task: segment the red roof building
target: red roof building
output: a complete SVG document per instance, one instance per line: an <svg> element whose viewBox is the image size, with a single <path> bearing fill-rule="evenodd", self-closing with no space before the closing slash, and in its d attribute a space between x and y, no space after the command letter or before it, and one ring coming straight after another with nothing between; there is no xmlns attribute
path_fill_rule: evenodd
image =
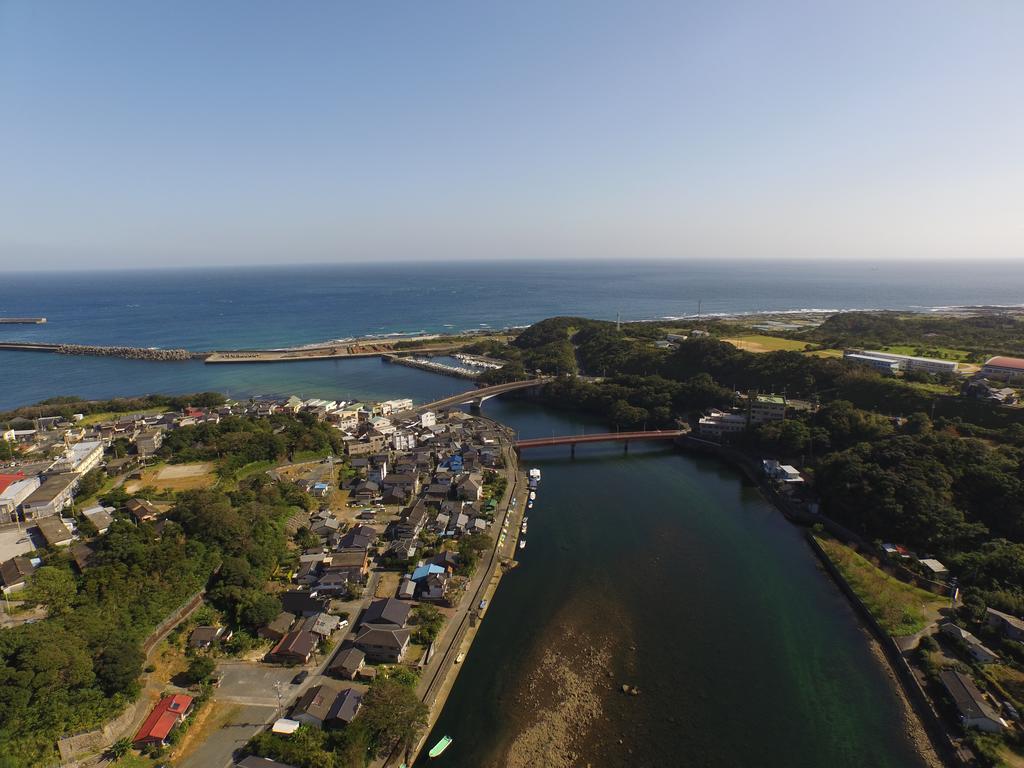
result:
<svg viewBox="0 0 1024 768"><path fill-rule="evenodd" d="M987 360L983 367L981 372L983 376L991 378L1009 380L1015 380L1024 379L1024 359L1001 356L996 356Z"/></svg>
<svg viewBox="0 0 1024 768"><path fill-rule="evenodd" d="M133 742L137 746L154 743L161 744L165 742L168 736L177 724L183 721L191 709L194 697L182 694L164 697L154 708L141 727Z"/></svg>
<svg viewBox="0 0 1024 768"><path fill-rule="evenodd" d="M11 485L16 482L26 479L26 477L23 471L20 471L14 474L0 474L0 494Z"/></svg>

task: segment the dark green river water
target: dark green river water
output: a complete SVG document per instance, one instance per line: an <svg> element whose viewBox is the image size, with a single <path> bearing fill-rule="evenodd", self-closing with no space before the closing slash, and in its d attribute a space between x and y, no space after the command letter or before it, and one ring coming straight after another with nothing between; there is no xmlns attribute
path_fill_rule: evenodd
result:
<svg viewBox="0 0 1024 768"><path fill-rule="evenodd" d="M515 764L515 738L532 727L534 742L562 737L539 716L570 692L548 679L530 685L546 651L557 645L571 657L576 647L596 638L611 645L610 676L581 665L578 676L593 683L602 711L585 726L572 728L578 739L571 765L821 768L922 766L904 730L899 702L845 599L819 568L800 531L788 523L738 473L718 462L666 449L579 448L573 461L565 448L530 452L524 462L544 471L538 502L529 519L528 548L520 553L521 566L505 576L427 746L448 733L455 741L441 758L419 762L445 768ZM522 403L489 402L486 411L528 437L579 432L586 425L577 418ZM623 681L641 688L641 696L626 696L620 691Z"/></svg>

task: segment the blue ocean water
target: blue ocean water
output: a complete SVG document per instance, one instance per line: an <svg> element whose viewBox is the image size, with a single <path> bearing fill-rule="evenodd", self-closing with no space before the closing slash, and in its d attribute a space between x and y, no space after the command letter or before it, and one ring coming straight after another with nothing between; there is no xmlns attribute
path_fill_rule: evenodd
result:
<svg viewBox="0 0 1024 768"><path fill-rule="evenodd" d="M511 262L416 264L300 265L278 267L71 273L0 273L0 316L46 316L46 325L0 325L0 341L45 341L187 348L193 350L300 345L362 335L454 331L527 325L550 315L569 314L608 319L638 320L704 314L811 309L915 309L970 304L1016 305L1024 301L1024 263L974 264L749 262L628 262ZM0 409L28 403L58 394L91 397L216 389L238 395L301 392L311 396L338 393L366 397L391 394L388 383L404 379L382 371L379 361L352 361L214 368L197 363L160 364L100 358L69 358L46 354L0 352Z"/></svg>

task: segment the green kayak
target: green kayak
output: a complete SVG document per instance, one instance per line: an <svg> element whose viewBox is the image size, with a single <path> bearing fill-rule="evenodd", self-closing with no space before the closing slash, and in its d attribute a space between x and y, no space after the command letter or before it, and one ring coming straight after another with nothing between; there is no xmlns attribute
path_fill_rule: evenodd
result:
<svg viewBox="0 0 1024 768"><path fill-rule="evenodd" d="M453 741L452 737L446 735L440 739L428 753L429 757L435 758L441 755L449 746Z"/></svg>

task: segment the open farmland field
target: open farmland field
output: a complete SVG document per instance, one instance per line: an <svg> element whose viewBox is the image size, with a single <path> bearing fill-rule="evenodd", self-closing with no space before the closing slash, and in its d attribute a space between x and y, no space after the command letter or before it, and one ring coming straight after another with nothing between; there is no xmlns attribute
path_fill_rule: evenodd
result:
<svg viewBox="0 0 1024 768"><path fill-rule="evenodd" d="M161 490L178 491L212 487L216 482L215 465L211 462L197 462L197 463L173 465L160 465L143 471L142 480L132 480L125 483L125 489L126 493L132 493L143 487L153 486Z"/></svg>

